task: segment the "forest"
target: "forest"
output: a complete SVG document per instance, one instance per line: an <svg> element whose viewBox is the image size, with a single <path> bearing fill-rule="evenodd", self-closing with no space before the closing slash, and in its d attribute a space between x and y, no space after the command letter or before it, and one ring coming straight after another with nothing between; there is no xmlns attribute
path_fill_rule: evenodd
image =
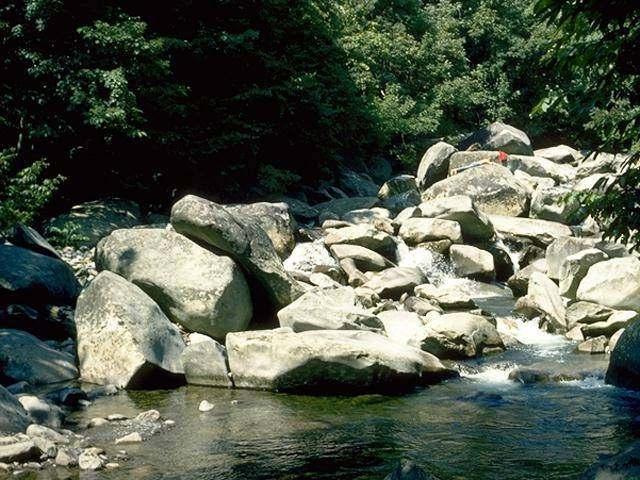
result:
<svg viewBox="0 0 640 480"><path fill-rule="evenodd" d="M640 10L632 0L335 0L233 0L167 2L102 0L6 0L0 8L0 231L19 221L28 224L79 201L109 196L128 197L151 209L161 210L185 193L199 193L221 201L237 201L278 196L295 187L329 180L341 167L367 166L384 157L398 170L414 170L424 150L440 139L450 140L499 119L526 130L541 147L565 141L577 148L637 153L639 120L638 41ZM606 194L583 199L596 214L609 219L613 235L628 234L638 225L637 214L618 226L611 215L636 198L639 173L632 165Z"/></svg>

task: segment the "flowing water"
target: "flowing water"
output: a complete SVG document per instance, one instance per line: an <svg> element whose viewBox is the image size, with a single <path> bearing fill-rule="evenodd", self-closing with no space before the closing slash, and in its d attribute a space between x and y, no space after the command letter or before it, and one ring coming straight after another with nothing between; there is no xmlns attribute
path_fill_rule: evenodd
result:
<svg viewBox="0 0 640 480"><path fill-rule="evenodd" d="M118 469L101 473L100 478L245 480L250 479L338 479L381 480L400 458L409 458L441 479L576 479L602 453L616 453L640 435L640 395L605 385L602 379L607 357L574 354L575 345L561 337L538 330L536 322L509 317L500 326L522 343L503 353L461 363L461 378L401 396L314 397L188 386L173 391L129 392L101 398L72 417L80 426L93 417L118 412L129 416L154 407L177 425L137 446L126 446L132 458ZM534 365L552 370L577 368L591 373L581 380L551 383L523 384L509 380L508 375L515 366ZM400 263L422 265L437 282L459 282L444 263L425 253L405 251ZM112 445L113 432L96 430L89 433L96 440ZM216 406L210 413L199 413L198 403L205 398Z"/></svg>

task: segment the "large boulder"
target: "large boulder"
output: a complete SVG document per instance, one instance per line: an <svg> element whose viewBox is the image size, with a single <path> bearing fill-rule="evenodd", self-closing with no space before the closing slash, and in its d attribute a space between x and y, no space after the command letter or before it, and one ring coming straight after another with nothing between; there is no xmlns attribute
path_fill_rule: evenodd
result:
<svg viewBox="0 0 640 480"><path fill-rule="evenodd" d="M582 251L593 247L597 243L596 239L566 236L556 238L546 249L546 255L548 270L547 274L551 278L556 280L560 278L560 272L562 264L566 258Z"/></svg>
<svg viewBox="0 0 640 480"><path fill-rule="evenodd" d="M584 157L578 150L566 145L559 145L557 146L540 149L534 151L534 156L541 157L559 164L575 164Z"/></svg>
<svg viewBox="0 0 640 480"><path fill-rule="evenodd" d="M20 403L10 392L0 385L0 433L20 433L24 432L31 422L29 416Z"/></svg>
<svg viewBox="0 0 640 480"><path fill-rule="evenodd" d="M378 197L384 207L394 212L399 212L404 209L409 207L419 205L421 198L420 193L418 189L415 177L406 174L392 178L383 184L378 193Z"/></svg>
<svg viewBox="0 0 640 480"><path fill-rule="evenodd" d="M529 282L527 295L520 298L516 304L516 311L524 315L529 318L539 316L553 327L553 331L561 331L563 332L567 330L566 313L564 305L559 293L558 286L546 275L535 271L531 276Z"/></svg>
<svg viewBox="0 0 640 480"><path fill-rule="evenodd" d="M513 294L509 288L499 285L480 282L467 279L455 279L438 286L431 284L418 285L414 290L416 296L437 302L444 310L474 309L478 308L498 316L510 315L514 304Z"/></svg>
<svg viewBox="0 0 640 480"><path fill-rule="evenodd" d="M356 267L363 271L379 271L387 268L393 266L391 262L381 255L367 248L356 245L341 244L331 245L330 249L331 253L340 261L347 259L352 259Z"/></svg>
<svg viewBox="0 0 640 480"><path fill-rule="evenodd" d="M580 283L577 292L578 299L596 303L616 309L640 311L640 260L632 256L616 258L597 263L590 267L586 275Z"/></svg>
<svg viewBox="0 0 640 480"><path fill-rule="evenodd" d="M342 220L352 224L375 224L390 221L391 213L388 209L379 207L374 207L367 209L359 209L350 211L343 215Z"/></svg>
<svg viewBox="0 0 640 480"><path fill-rule="evenodd" d="M533 151L531 146L531 142L526 133L510 125L499 122L495 122L476 132L463 140L459 146L461 150L465 150L473 144L479 144L481 149L486 150L499 150L511 154L532 155Z"/></svg>
<svg viewBox="0 0 640 480"><path fill-rule="evenodd" d="M530 217L572 225L582 222L587 217L586 212L581 210L580 201L575 197L569 195L572 190L567 187L539 187L533 192L530 211Z"/></svg>
<svg viewBox="0 0 640 480"><path fill-rule="evenodd" d="M344 244L349 245L356 245L367 248L384 255L388 255L395 250L396 244L392 236L385 232L376 229L369 225L361 224L357 225L333 229L329 229L325 238L325 244L330 247L334 245Z"/></svg>
<svg viewBox="0 0 640 480"><path fill-rule="evenodd" d="M446 178L449 167L449 158L458 150L450 144L441 141L430 147L423 156L419 164L416 176L416 181L419 189L423 190L435 183Z"/></svg>
<svg viewBox="0 0 640 480"><path fill-rule="evenodd" d="M139 388L158 387L182 380L184 372L181 357L185 346L179 331L169 320L154 301L138 287L114 273L102 271L79 296L76 310L77 346L81 378L87 382L135 389Z"/></svg>
<svg viewBox="0 0 640 480"><path fill-rule="evenodd" d="M640 390L640 322L636 322L624 330L611 353L609 364L605 379L606 383L622 387L636 390Z"/></svg>
<svg viewBox="0 0 640 480"><path fill-rule="evenodd" d="M113 199L100 200L83 203L75 206L67 213L54 218L48 222L45 233L50 238L57 238L62 239L67 235L72 234L78 243L88 246L95 246L99 240L113 231L119 229L131 228L142 223L143 219L139 206L134 202L117 198Z"/></svg>
<svg viewBox="0 0 640 480"><path fill-rule="evenodd" d="M433 218L426 218L415 217L404 220L399 230L399 234L406 243L411 245L415 245L426 242L446 239L453 243L462 243L462 232L459 224L456 221Z"/></svg>
<svg viewBox="0 0 640 480"><path fill-rule="evenodd" d="M421 284L425 281L424 275L420 269L411 267L394 267L375 273L369 281L362 286L370 289L375 292L382 298L398 299L405 293L412 293L415 287Z"/></svg>
<svg viewBox="0 0 640 480"><path fill-rule="evenodd" d="M478 209L486 213L514 216L526 214L529 207L530 193L527 187L514 177L507 168L495 163L488 163L471 168L434 184L423 192L422 199L426 201L438 198L449 197L457 195L466 195L470 197Z"/></svg>
<svg viewBox="0 0 640 480"><path fill-rule="evenodd" d="M358 196L376 196L379 189L379 187L368 174L351 170L347 168L338 168L339 175L338 179L339 187L349 195Z"/></svg>
<svg viewBox="0 0 640 480"><path fill-rule="evenodd" d="M576 169L568 165L559 164L541 157L517 155L510 155L508 158L508 166L511 171L521 170L535 177L547 177L552 179L558 183L566 183L574 179L576 175Z"/></svg>
<svg viewBox="0 0 640 480"><path fill-rule="evenodd" d="M489 215L489 219L497 233L503 237L512 238L528 239L535 245L539 247L545 248L556 239L562 237L567 237L572 235L571 229L567 226L559 223L542 220L499 215Z"/></svg>
<svg viewBox="0 0 640 480"><path fill-rule="evenodd" d="M426 323L426 331L420 341L421 349L444 359L452 359L469 358L479 356L486 349L504 349L504 344L495 326L482 316L461 312L430 317Z"/></svg>
<svg viewBox="0 0 640 480"><path fill-rule="evenodd" d="M10 243L16 246L28 249L41 254L53 257L54 258L61 259L60 255L52 245L41 235L34 229L22 224L17 224L13 229L9 237Z"/></svg>
<svg viewBox="0 0 640 480"><path fill-rule="evenodd" d="M300 296L303 292L300 286L285 269L267 234L252 218L240 213L231 213L222 206L199 197L187 195L173 206L171 214L171 222L176 231L228 255L241 265L266 294L270 302L278 308L284 307Z"/></svg>
<svg viewBox="0 0 640 480"><path fill-rule="evenodd" d="M225 347L213 339L204 335L195 333L189 336L190 344L182 351L182 360L186 381L190 384L221 387L233 387L227 365L227 359Z"/></svg>
<svg viewBox="0 0 640 480"><path fill-rule="evenodd" d="M477 210L471 198L465 195L457 195L455 196L435 199L421 203L419 207L421 217L434 218L455 221L460 225L461 232L464 240L469 242L488 241L494 237L495 233L492 225L487 216Z"/></svg>
<svg viewBox="0 0 640 480"><path fill-rule="evenodd" d="M595 264L608 259L608 255L600 250L595 248L589 248L567 257L562 261L559 272L559 287L561 295L571 299L575 299L579 285L582 280L587 274L590 267Z"/></svg>
<svg viewBox="0 0 640 480"><path fill-rule="evenodd" d="M176 232L157 229L116 230L100 241L96 249L96 265L99 270L108 270L120 275L139 287L155 301L172 321L183 326L188 330L206 334L222 340L229 331L240 331L246 329L252 317L252 306L249 288L242 272L231 258L216 255Z"/></svg>
<svg viewBox="0 0 640 480"><path fill-rule="evenodd" d="M489 252L469 245L451 245L449 252L449 256L453 263L456 273L461 276L481 280L485 280L490 281L494 279L496 274L493 255Z"/></svg>
<svg viewBox="0 0 640 480"><path fill-rule="evenodd" d="M327 393L341 393L348 394L366 391L392 390L424 383L434 383L452 374L450 370L444 367L437 358L417 349L397 344L383 336L372 332L362 331L311 331L296 333L286 329L255 331L228 334L226 345L235 387L286 392Z"/></svg>
<svg viewBox="0 0 640 480"><path fill-rule="evenodd" d="M257 202L258 203L247 204L229 205L224 208L233 213L240 213L254 220L257 224L261 226L270 239L276 251L281 259L287 258L295 246L295 231L297 227L295 220L289 211L288 204L283 202L279 203Z"/></svg>
<svg viewBox="0 0 640 480"><path fill-rule="evenodd" d="M289 327L295 332L299 332L311 330L369 330L380 331L384 328L378 317L367 312L361 303L353 288L347 287L327 288L329 289L316 288L307 292L291 304L278 312L278 317L281 327Z"/></svg>
<svg viewBox="0 0 640 480"><path fill-rule="evenodd" d="M1 329L0 334L0 379L3 383L7 384L25 381L32 385L49 384L72 380L78 377L78 371L75 364L75 359L73 355L55 350L35 337L25 332L9 329Z"/></svg>
<svg viewBox="0 0 640 480"><path fill-rule="evenodd" d="M80 290L80 286L72 271L67 264L58 259L23 248L9 245L0 245L0 297L3 303L73 305Z"/></svg>

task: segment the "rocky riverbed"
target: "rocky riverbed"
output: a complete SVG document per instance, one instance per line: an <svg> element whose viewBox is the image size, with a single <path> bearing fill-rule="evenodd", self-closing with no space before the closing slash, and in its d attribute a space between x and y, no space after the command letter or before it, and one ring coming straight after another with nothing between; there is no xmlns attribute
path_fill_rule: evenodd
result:
<svg viewBox="0 0 640 480"><path fill-rule="evenodd" d="M575 478L597 460L599 452L614 453L632 445L640 382L639 356L640 260L626 246L603 240L599 227L568 192L593 189L598 179L617 175L625 156L580 152L566 146L534 151L526 134L508 125L494 124L455 147L440 141L426 152L415 175L401 174L378 187L366 173L346 172L344 181L276 201L226 206L190 194L174 204L169 216L144 215L135 203L119 199L90 202L50 221L41 234L22 225L0 247L0 384L0 469L10 473L95 470L114 478L328 478L324 461L332 464L331 478L384 478L401 458L412 458L417 465L402 464L389 478L471 478ZM635 456L634 449L608 463L595 464L584 479L603 469L630 474ZM57 251L45 238L54 235L75 243Z"/></svg>

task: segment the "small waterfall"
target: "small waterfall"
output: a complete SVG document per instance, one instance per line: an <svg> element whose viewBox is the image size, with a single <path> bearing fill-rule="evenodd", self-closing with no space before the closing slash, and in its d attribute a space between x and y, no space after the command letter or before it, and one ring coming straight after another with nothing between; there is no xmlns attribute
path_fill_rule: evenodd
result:
<svg viewBox="0 0 640 480"><path fill-rule="evenodd" d="M522 255L522 251L516 251L506 243L500 235L496 233L496 239L494 243L499 248L505 251L508 255L511 261L513 268L514 273L517 273L520 269L520 262Z"/></svg>
<svg viewBox="0 0 640 480"><path fill-rule="evenodd" d="M437 253L423 247L409 248L402 239L397 239L396 255L398 266L418 268L432 284L438 285L450 279L458 278L455 274L452 266L443 255Z"/></svg>

